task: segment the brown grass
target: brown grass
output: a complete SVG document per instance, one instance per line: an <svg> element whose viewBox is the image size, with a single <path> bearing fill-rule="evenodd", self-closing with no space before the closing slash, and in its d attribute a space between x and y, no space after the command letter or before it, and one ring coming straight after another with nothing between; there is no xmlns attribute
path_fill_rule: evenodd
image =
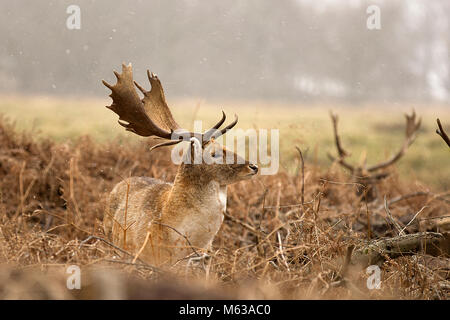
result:
<svg viewBox="0 0 450 320"><path fill-rule="evenodd" d="M399 223L406 225L422 207L427 206L406 229L407 233L427 230L436 231L433 217L448 215L449 206L446 194L432 195L422 184L402 183L395 171L378 185L379 199L369 203L355 193L357 187L338 166L318 167L306 161L304 172L304 202L302 206L302 176L281 172L273 176L263 176L231 186L228 195L227 216L209 254L210 258L162 270L157 270L105 242L102 225L105 198L114 185L128 175L149 176L171 181L177 169L170 161L167 149L148 153L148 143L121 145L110 143L100 144L87 137L68 143L56 143L49 140L34 140L29 133L19 133L4 119L0 123L0 259L2 274L0 285L0 298L56 298L99 297L92 293L99 282L94 281L79 292L65 290L65 266L78 264L87 274L106 267L116 279L141 286L139 293L120 294L120 298L186 298L210 297L296 299L351 299L355 298L372 299L384 298L403 299L448 299L450 290L449 261L446 257L432 258L422 253L386 261L382 266L381 290L367 290L365 270L353 265L344 265L347 248L373 238L396 235L396 230L388 223L382 200L384 195L389 199L408 194L416 194L391 204L390 210ZM12 283L22 289L11 293ZM38 286L29 289L30 281ZM343 272L348 280L342 283ZM18 277L29 279L19 282ZM91 235L97 236L84 242Z"/></svg>

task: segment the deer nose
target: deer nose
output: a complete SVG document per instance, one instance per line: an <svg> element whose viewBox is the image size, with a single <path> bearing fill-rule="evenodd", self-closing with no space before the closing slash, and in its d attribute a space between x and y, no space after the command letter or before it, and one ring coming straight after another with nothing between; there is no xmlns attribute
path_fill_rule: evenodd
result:
<svg viewBox="0 0 450 320"><path fill-rule="evenodd" d="M255 174L258 172L258 166L254 164L250 164L249 167L249 168L253 170Z"/></svg>

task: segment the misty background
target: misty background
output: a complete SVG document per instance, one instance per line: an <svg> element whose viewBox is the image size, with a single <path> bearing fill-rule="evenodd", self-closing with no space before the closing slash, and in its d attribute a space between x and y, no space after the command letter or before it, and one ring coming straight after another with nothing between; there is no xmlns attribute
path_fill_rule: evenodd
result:
<svg viewBox="0 0 450 320"><path fill-rule="evenodd" d="M218 99L248 99L290 101L339 101L350 103L370 101L393 102L430 102L449 103L450 79L450 0L352 1L315 1L297 0L275 1L248 0L244 1L196 0L172 1L159 0L141 1L74 0L68 1L12 1L0 0L0 93L34 95L104 96L110 92L101 84L101 79L114 80L112 69L120 70L122 62L132 62L136 81L149 88L144 71L148 68L159 75L169 97L200 97ZM377 4L381 10L381 30L369 30L366 26L367 6ZM81 30L69 30L66 26L68 5L78 5L81 10Z"/></svg>

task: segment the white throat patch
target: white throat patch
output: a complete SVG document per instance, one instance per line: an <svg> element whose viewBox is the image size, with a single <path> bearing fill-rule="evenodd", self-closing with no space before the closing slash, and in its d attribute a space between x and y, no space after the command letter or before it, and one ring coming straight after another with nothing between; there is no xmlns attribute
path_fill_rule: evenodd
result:
<svg viewBox="0 0 450 320"><path fill-rule="evenodd" d="M226 211L227 199L227 187L225 186L226 187L221 187L219 193L219 200L222 207L222 211L224 212Z"/></svg>

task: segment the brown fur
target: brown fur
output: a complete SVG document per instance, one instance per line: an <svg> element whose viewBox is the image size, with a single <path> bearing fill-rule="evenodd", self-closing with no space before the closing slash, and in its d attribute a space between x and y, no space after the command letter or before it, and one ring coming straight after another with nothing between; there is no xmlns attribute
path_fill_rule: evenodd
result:
<svg viewBox="0 0 450 320"><path fill-rule="evenodd" d="M226 164L226 154L227 150L215 142L210 142L202 151L206 149L212 156L221 150L223 164L207 164L203 162L199 164L192 164L182 163L179 167L173 185L156 179L144 177L133 177L121 182L115 186L110 195L108 210L104 219L105 233L111 237L114 244L136 253L142 248L140 258L150 263L158 265L174 263L193 253L197 253L201 250L208 247L221 226L225 209L226 189L227 185L238 181L250 178L258 172L250 167L250 163L233 152L234 164ZM144 242L148 234L148 241Z"/></svg>

